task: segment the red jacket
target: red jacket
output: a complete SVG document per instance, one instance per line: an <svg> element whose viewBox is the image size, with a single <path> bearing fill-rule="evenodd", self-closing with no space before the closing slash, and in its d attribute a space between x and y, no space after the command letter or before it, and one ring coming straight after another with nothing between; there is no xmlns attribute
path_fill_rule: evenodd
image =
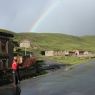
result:
<svg viewBox="0 0 95 95"><path fill-rule="evenodd" d="M12 68L15 72L17 69L17 64L15 60L13 60L12 67Z"/></svg>

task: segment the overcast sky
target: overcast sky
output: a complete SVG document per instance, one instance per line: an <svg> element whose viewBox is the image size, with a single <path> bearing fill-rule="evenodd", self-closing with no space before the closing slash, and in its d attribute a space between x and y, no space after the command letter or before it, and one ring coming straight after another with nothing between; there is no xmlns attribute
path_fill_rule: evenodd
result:
<svg viewBox="0 0 95 95"><path fill-rule="evenodd" d="M50 32L56 33L54 32L61 33L75 35L95 35L95 0L0 0L0 28L7 29L8 29L15 32L47 32L52 33Z"/></svg>

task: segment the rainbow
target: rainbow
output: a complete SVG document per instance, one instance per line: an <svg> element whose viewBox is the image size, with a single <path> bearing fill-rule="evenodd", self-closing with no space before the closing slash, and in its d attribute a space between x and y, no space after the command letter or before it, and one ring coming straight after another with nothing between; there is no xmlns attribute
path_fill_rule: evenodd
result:
<svg viewBox="0 0 95 95"><path fill-rule="evenodd" d="M30 32L35 32L37 28L43 21L55 8L59 5L60 1L61 0L59 0L57 1L50 6L39 18L34 22L36 23L33 23L32 28L31 27Z"/></svg>

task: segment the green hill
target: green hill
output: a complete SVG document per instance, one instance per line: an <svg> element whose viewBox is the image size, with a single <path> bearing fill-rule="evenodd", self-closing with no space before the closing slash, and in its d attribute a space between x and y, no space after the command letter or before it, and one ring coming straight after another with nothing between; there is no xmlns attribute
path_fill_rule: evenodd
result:
<svg viewBox="0 0 95 95"><path fill-rule="evenodd" d="M94 50L95 52L95 35L93 36L87 36L81 37L86 44L86 47L84 47L90 50Z"/></svg>
<svg viewBox="0 0 95 95"><path fill-rule="evenodd" d="M30 32L24 33L14 33L14 32L2 29L0 29L1 32L5 32L14 34L14 40L19 42L25 39L27 39L31 41L32 48L33 47L37 47L38 50L68 50L79 49L86 50L95 51L95 36L82 36L80 37L69 35L57 33L28 33Z"/></svg>
<svg viewBox="0 0 95 95"><path fill-rule="evenodd" d="M14 40L17 40L19 42L22 40L27 39L31 41L32 45L38 47L38 49L43 50L68 50L79 49L88 50L95 51L95 41L94 43L95 39L95 36L89 36L79 37L68 35L56 33L16 33L15 36Z"/></svg>

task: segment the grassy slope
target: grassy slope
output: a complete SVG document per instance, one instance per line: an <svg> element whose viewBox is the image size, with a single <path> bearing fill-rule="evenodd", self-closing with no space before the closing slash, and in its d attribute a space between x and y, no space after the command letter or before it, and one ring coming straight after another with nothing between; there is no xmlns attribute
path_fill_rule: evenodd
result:
<svg viewBox="0 0 95 95"><path fill-rule="evenodd" d="M32 45L37 47L42 50L68 50L77 49L81 49L95 51L95 36L88 36L78 37L69 35L54 33L56 34L52 33L14 33L14 32L2 29L0 29L1 32L6 32L11 33L15 35L14 40L16 40L20 42L21 40L25 39L29 39L31 41Z"/></svg>
<svg viewBox="0 0 95 95"><path fill-rule="evenodd" d="M16 33L15 40L16 40L20 41L24 39L29 39L32 43L34 45L41 49L49 50L53 49L54 50L65 50L66 48L66 50L70 49L68 50L77 49L82 49L95 51L95 36L91 36L77 37L69 35L59 34L55 33L57 34L49 33L18 33L17 35Z"/></svg>
<svg viewBox="0 0 95 95"><path fill-rule="evenodd" d="M95 52L95 36L83 36L85 37L81 37L85 42L87 45L87 47L86 48L90 50L94 50Z"/></svg>

